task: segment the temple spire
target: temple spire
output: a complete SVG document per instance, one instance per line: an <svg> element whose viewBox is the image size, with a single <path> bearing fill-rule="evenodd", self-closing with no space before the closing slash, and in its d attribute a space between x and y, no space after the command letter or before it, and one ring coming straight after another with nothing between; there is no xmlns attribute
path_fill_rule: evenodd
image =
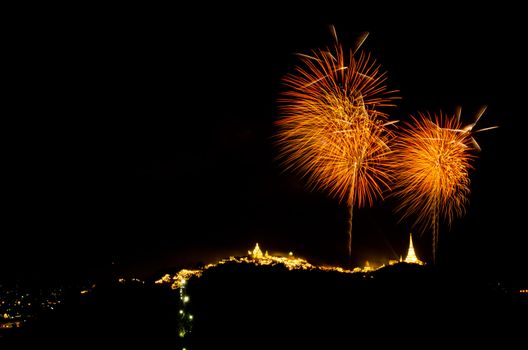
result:
<svg viewBox="0 0 528 350"><path fill-rule="evenodd" d="M264 256L260 248L258 243L256 243L256 245L253 251L248 251L249 255L255 259L260 259ZM267 251L266 252L266 256L268 256Z"/></svg>
<svg viewBox="0 0 528 350"><path fill-rule="evenodd" d="M415 252L412 239L412 232L410 235L410 239L409 246L406 258L405 257L404 262L408 263L412 263L416 264L423 265L424 263L418 259L415 253Z"/></svg>

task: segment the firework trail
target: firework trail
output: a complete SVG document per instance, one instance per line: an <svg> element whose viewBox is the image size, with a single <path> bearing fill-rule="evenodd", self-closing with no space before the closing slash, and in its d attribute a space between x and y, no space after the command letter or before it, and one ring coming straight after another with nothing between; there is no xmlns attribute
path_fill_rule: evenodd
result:
<svg viewBox="0 0 528 350"><path fill-rule="evenodd" d="M473 168L471 164L476 156L474 150L479 151L480 147L472 136L472 133L489 130L495 127L473 131L473 128L484 112L484 107L477 115L475 122L465 127L460 123L460 110L453 116L442 114L425 114L419 113L399 134L394 147L394 152L391 158L393 167L395 183L392 194L402 200L396 210L402 214L402 219L415 215L416 219L414 224L423 230L432 229L433 263L435 262L438 243L440 219L445 219L450 226L455 217L460 217L464 214L470 191L469 171Z"/></svg>
<svg viewBox="0 0 528 350"><path fill-rule="evenodd" d="M277 143L280 149L280 157L286 170L296 171L305 178L311 188L319 188L327 191L342 202L346 202L350 212L348 226L348 252L351 257L352 218L354 206L362 207L373 203L374 199L381 196L390 181L386 160L389 154L392 135L386 127L394 122L387 122L387 115L379 110L380 107L393 106L393 91L388 91L385 85L386 75L371 57L363 52L356 54L367 35L362 35L355 49L346 52L336 39L334 48L323 50L314 50L308 55L303 54L299 55L301 62L292 73L284 77L284 83L287 88L279 101L281 105L281 117L278 121Z"/></svg>

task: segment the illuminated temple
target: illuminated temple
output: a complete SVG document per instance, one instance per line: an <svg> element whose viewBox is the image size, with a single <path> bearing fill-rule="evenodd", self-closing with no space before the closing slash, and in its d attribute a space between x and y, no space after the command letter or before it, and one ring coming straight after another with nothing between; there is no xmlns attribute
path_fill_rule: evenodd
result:
<svg viewBox="0 0 528 350"><path fill-rule="evenodd" d="M404 260L405 263L411 263L415 264L424 265L424 262L423 262L417 258L414 248L412 238L412 234L410 234L410 239L409 246L406 258Z"/></svg>
<svg viewBox="0 0 528 350"><path fill-rule="evenodd" d="M248 251L248 255L254 258L255 259L261 259L265 256L265 257L269 257L268 256L267 250L265 255L264 255L263 255L258 243L256 243L256 245L253 251Z"/></svg>

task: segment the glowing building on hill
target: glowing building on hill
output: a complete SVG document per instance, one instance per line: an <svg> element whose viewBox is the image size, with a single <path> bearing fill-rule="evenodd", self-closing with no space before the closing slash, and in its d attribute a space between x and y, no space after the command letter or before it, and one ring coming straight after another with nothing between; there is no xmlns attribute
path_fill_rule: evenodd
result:
<svg viewBox="0 0 528 350"><path fill-rule="evenodd" d="M412 240L412 234L410 234L410 241L408 250L406 258L405 257L404 262L408 263L412 263L422 265L424 265L424 262L420 261L417 257L415 253Z"/></svg>
<svg viewBox="0 0 528 350"><path fill-rule="evenodd" d="M248 251L249 255L255 259L260 259L264 257L264 256L260 248L258 243L256 243L256 245L253 251ZM267 253L266 256L268 255Z"/></svg>

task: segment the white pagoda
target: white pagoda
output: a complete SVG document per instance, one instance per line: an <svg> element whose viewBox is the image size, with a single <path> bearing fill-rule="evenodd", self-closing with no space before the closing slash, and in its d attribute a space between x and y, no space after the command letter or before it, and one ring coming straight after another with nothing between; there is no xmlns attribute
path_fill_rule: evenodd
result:
<svg viewBox="0 0 528 350"><path fill-rule="evenodd" d="M424 265L424 264L425 263L418 259L415 253L414 246L413 248L412 234L410 234L410 241L408 250L406 258L405 257L404 262L409 263Z"/></svg>
<svg viewBox="0 0 528 350"><path fill-rule="evenodd" d="M256 243L256 245L253 251L248 251L248 255L255 259L262 259L264 256L260 248L258 243ZM266 251L266 253L266 258L268 255Z"/></svg>

